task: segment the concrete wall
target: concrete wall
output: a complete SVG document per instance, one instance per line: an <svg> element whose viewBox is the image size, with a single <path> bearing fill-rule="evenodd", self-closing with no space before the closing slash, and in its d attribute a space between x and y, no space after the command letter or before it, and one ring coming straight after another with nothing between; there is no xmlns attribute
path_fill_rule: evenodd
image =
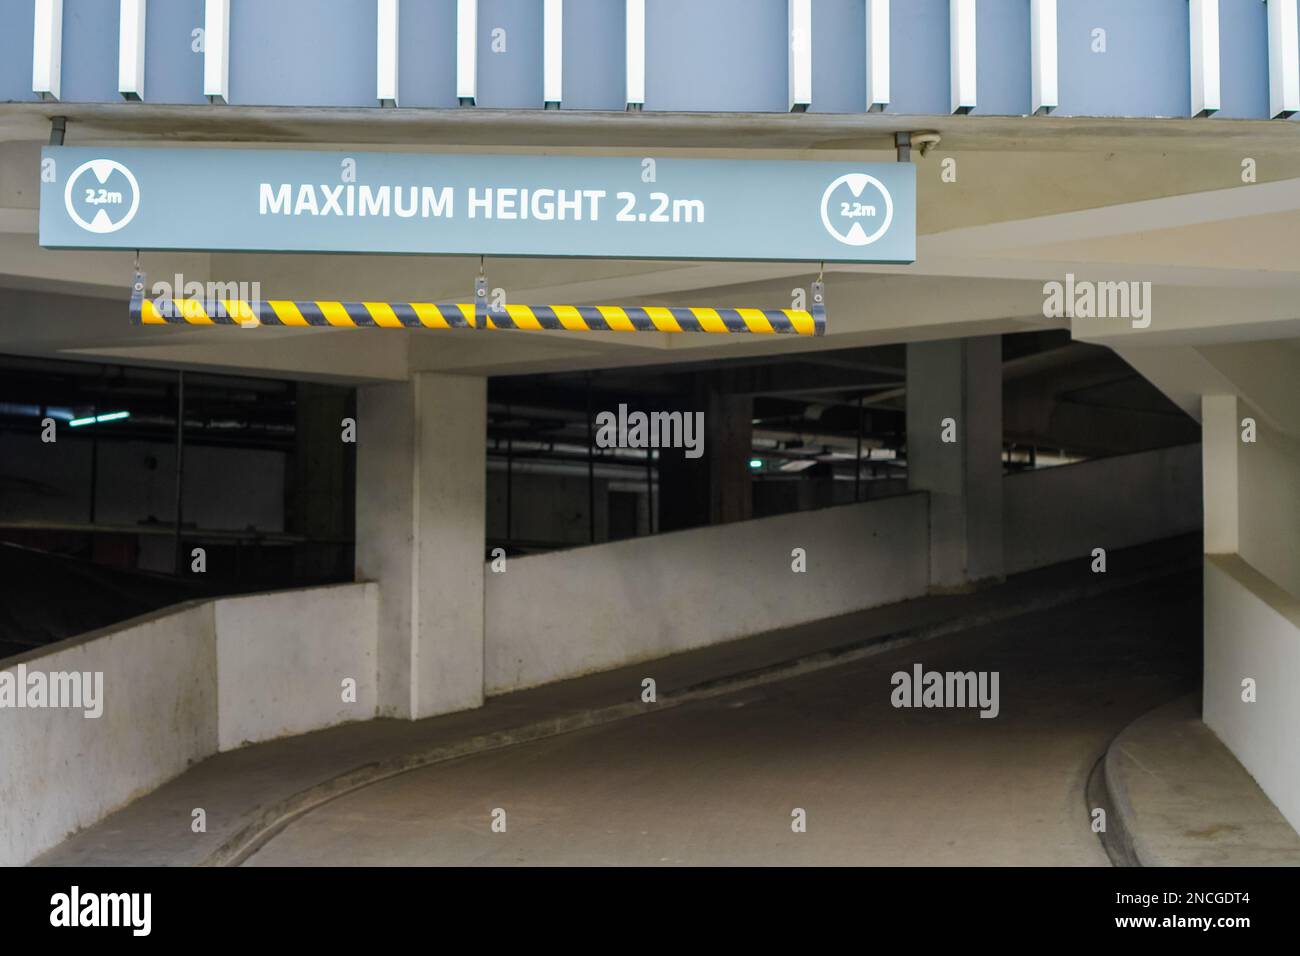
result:
<svg viewBox="0 0 1300 956"><path fill-rule="evenodd" d="M104 708L101 717L89 720L80 709L0 709L0 865L21 865L75 830L95 823L109 812L156 787L217 749L217 676L212 604L201 603L60 643L7 661L4 670L13 671L23 662L30 671L103 671Z"/></svg>
<svg viewBox="0 0 1300 956"><path fill-rule="evenodd" d="M1004 544L1007 575L1090 554L1094 547L1105 547L1108 551L1193 531L1201 527L1201 445L1186 445L1009 475L1004 478Z"/></svg>
<svg viewBox="0 0 1300 956"><path fill-rule="evenodd" d="M254 741L375 716L376 585L352 584L189 604L75 638L6 661L0 670L14 672L23 663L29 672L103 672L103 713L88 719L80 709L0 709L0 866L21 864L214 753ZM339 682L344 675L358 678L357 704L342 706Z"/></svg>
<svg viewBox="0 0 1300 956"><path fill-rule="evenodd" d="M926 592L928 575L926 495L907 496L654 536L508 560L506 572L486 574L485 693L496 694L918 596ZM791 571L793 548L807 551L807 573Z"/></svg>
<svg viewBox="0 0 1300 956"><path fill-rule="evenodd" d="M1295 597L1300 597L1300 443L1271 426L1263 416L1241 403L1242 416L1255 417L1258 431L1256 442L1238 442L1237 462L1239 554L1251 565ZM1239 433L1240 423L1233 423L1232 434Z"/></svg>
<svg viewBox="0 0 1300 956"><path fill-rule="evenodd" d="M484 690L490 696L758 633L926 594L931 544L927 494L916 494L508 560L505 573L487 573ZM1087 555L1095 547L1120 548L1194 531L1201 526L1200 445L1188 445L1008 476L1002 480L1006 572L1011 574ZM808 574L792 574L790 551L797 546L807 549Z"/></svg>
<svg viewBox="0 0 1300 956"><path fill-rule="evenodd" d="M1295 829L1300 830L1300 694L1295 693L1300 684L1300 601L1283 590L1237 555L1205 555L1203 719L1237 757ZM1244 678L1255 680L1257 699L1252 704L1242 700Z"/></svg>
<svg viewBox="0 0 1300 956"><path fill-rule="evenodd" d="M1205 557L1203 718L1243 764L1291 824L1300 831L1300 671L1300 498L1300 443L1270 423L1270 417L1233 394L1206 394L1203 399L1202 422L1206 455L1206 553ZM1257 430L1254 442L1242 441L1242 420L1253 419ZM1242 701L1243 679L1256 681L1256 701ZM1251 370L1265 380L1251 386L1278 385L1264 376L1265 363L1255 363ZM1283 419L1291 413L1283 400L1272 407L1275 418Z"/></svg>
<svg viewBox="0 0 1300 956"><path fill-rule="evenodd" d="M378 588L373 583L271 593L218 600L214 604L218 684L218 741L220 751L377 715L376 643L377 639ZM355 701L344 701L342 681L355 680Z"/></svg>

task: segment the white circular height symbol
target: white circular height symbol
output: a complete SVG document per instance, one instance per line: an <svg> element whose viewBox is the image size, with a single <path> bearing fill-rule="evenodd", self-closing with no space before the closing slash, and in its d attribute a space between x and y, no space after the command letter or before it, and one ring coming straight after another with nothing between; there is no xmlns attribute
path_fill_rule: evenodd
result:
<svg viewBox="0 0 1300 956"><path fill-rule="evenodd" d="M72 174L65 189L65 207L72 221L84 230L99 234L112 233L124 227L134 218L139 206L140 192L137 180L128 168L115 160L95 159L82 164ZM114 172L121 174L129 188L129 196L118 189L110 188L109 180ZM77 209L81 203L95 208L94 214L88 219Z"/></svg>
<svg viewBox="0 0 1300 956"><path fill-rule="evenodd" d="M840 242L852 246L866 246L878 240L890 227L894 211L891 194L877 178L864 173L847 173L833 180L823 193L820 209L822 223L830 235ZM863 227L864 220L877 226L870 234ZM878 207L878 202L883 205L883 210ZM835 204L838 193L838 208Z"/></svg>

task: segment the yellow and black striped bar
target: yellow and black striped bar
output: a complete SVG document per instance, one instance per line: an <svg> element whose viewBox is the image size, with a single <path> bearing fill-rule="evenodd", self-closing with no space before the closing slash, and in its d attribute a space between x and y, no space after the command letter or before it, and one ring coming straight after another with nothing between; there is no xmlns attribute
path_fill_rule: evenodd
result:
<svg viewBox="0 0 1300 956"><path fill-rule="evenodd" d="M143 325L260 325L294 327L383 328L473 328L479 326L474 305L440 305L429 303L402 303L270 300L252 303L232 299L209 301L164 298L156 300L132 298L131 321Z"/></svg>
<svg viewBox="0 0 1300 956"><path fill-rule="evenodd" d="M822 335L825 330L825 309L804 310L722 309L691 307L532 306L511 304L502 309L487 311L487 327L534 330L605 331L639 332L654 331L673 333L698 332L725 334L781 334Z"/></svg>
<svg viewBox="0 0 1300 956"><path fill-rule="evenodd" d="M457 304L271 300L251 303L241 300L147 299L138 288L130 301L131 322L143 325L216 325L365 328L457 328L688 333L824 335L826 311L818 293L812 310L788 310L594 306L542 306L510 305L494 310L485 305Z"/></svg>

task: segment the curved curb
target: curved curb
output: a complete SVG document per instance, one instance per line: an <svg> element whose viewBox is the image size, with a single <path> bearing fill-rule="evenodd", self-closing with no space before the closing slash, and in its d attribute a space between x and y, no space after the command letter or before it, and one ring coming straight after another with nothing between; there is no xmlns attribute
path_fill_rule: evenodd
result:
<svg viewBox="0 0 1300 956"><path fill-rule="evenodd" d="M1195 690L1177 694L1136 716L1115 734L1092 770L1086 788L1086 794L1090 809L1101 806L1106 812L1107 829L1097 835L1113 865L1128 867L1160 866L1146 847L1136 824L1136 814L1118 765L1122 755L1120 743L1134 727L1154 713L1167 707L1177 701L1197 697Z"/></svg>
<svg viewBox="0 0 1300 956"><path fill-rule="evenodd" d="M1142 867L1143 863L1138 856L1128 824L1131 808L1126 813L1117 807L1117 800L1111 789L1106 769L1108 758L1116 735L1096 762L1088 778L1085 794L1089 816L1097 807L1105 811L1106 829L1096 834L1112 865L1116 867Z"/></svg>
<svg viewBox="0 0 1300 956"><path fill-rule="evenodd" d="M338 798L391 777L447 761L506 748L773 683L847 664L905 646L1122 590L1192 569L1194 562L1180 562L1110 582L1104 580L1021 601L997 609L909 629L728 676L710 679L661 696L653 705L637 700L563 715L368 764L364 764L309 787L255 812L242 828L213 851L199 866L239 866L297 819ZM1107 811L1108 821L1116 816Z"/></svg>

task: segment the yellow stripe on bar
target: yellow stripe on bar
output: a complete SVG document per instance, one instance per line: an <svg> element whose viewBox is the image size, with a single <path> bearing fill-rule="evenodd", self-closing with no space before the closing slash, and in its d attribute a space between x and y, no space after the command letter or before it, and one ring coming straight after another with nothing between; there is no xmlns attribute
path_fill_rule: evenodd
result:
<svg viewBox="0 0 1300 956"><path fill-rule="evenodd" d="M572 331L590 331L590 327L577 308L573 306L561 305L552 306L552 310L564 329Z"/></svg>
<svg viewBox="0 0 1300 956"><path fill-rule="evenodd" d="M451 327L435 304L422 302L411 302L410 306L423 326L430 328L446 329Z"/></svg>
<svg viewBox="0 0 1300 956"><path fill-rule="evenodd" d="M288 300L269 300L268 303L282 325L296 327L306 327L310 324L302 315L296 302Z"/></svg>
<svg viewBox="0 0 1300 956"><path fill-rule="evenodd" d="M597 306L598 310L612 331L635 332L636 329L623 308L615 306Z"/></svg>
<svg viewBox="0 0 1300 956"><path fill-rule="evenodd" d="M401 328L402 324L389 303L383 302L362 302L363 306L367 309L377 326L387 328Z"/></svg>
<svg viewBox="0 0 1300 956"><path fill-rule="evenodd" d="M342 327L356 327L356 323L348 314L342 302L336 301L316 301L317 306L326 320L331 326Z"/></svg>
<svg viewBox="0 0 1300 956"><path fill-rule="evenodd" d="M729 331L725 323L714 308L693 308L692 311L704 332L711 333L725 333Z"/></svg>
<svg viewBox="0 0 1300 956"><path fill-rule="evenodd" d="M167 324L165 319L159 312L155 304L152 300L145 299L142 303L141 314L141 324Z"/></svg>
<svg viewBox="0 0 1300 956"><path fill-rule="evenodd" d="M751 308L739 308L735 310L745 323L750 332L758 334L773 334L774 330L769 319L763 310Z"/></svg>
<svg viewBox="0 0 1300 956"><path fill-rule="evenodd" d="M530 330L540 330L544 328L531 309L527 305L507 304L506 308L509 316L518 328ZM492 322L489 314L489 323L491 327L497 328L496 324Z"/></svg>
<svg viewBox="0 0 1300 956"><path fill-rule="evenodd" d="M806 335L813 335L815 332L815 321L812 315L808 311L787 309L783 311L790 320L793 327L799 334Z"/></svg>
<svg viewBox="0 0 1300 956"><path fill-rule="evenodd" d="M663 307L644 307L644 310L659 332L680 333L682 329L669 308Z"/></svg>
<svg viewBox="0 0 1300 956"><path fill-rule="evenodd" d="M173 299L173 303L188 323L193 324L211 325L215 324L205 311L201 301L187 299Z"/></svg>
<svg viewBox="0 0 1300 956"><path fill-rule="evenodd" d="M227 300L221 300L228 317L240 325L260 325L260 318L252 310L245 300Z"/></svg>

